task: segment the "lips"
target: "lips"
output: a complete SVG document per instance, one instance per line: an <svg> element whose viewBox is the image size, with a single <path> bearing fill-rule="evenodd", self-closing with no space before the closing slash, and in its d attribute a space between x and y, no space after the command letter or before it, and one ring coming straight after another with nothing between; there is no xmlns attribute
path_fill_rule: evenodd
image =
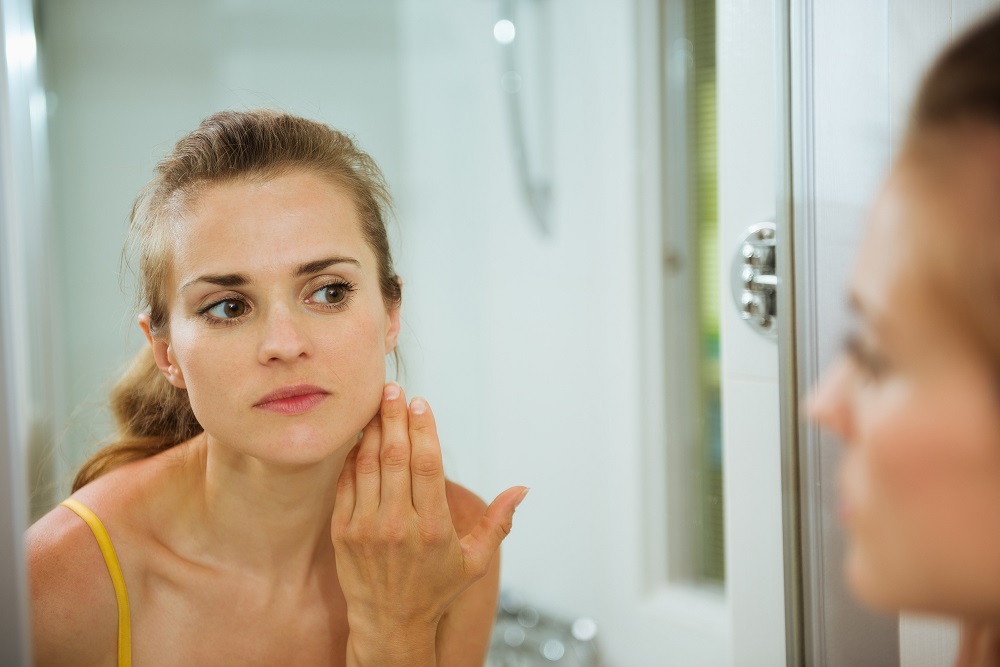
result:
<svg viewBox="0 0 1000 667"><path fill-rule="evenodd" d="M311 410L324 400L330 393L319 387L311 385L298 385L285 387L269 393L260 399L253 407L281 414L301 414Z"/></svg>

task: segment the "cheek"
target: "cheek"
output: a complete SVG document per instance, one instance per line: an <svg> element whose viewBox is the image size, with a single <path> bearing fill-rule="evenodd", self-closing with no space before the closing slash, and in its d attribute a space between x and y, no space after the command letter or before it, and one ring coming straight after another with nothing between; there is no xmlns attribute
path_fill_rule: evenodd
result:
<svg viewBox="0 0 1000 667"><path fill-rule="evenodd" d="M177 364L181 368L191 406L202 425L206 426L203 420L212 416L227 404L236 401L246 402L250 397L243 392L245 372L245 365L239 361L251 353L246 343L237 338L209 335L205 335L194 327L173 325L172 330L172 345Z"/></svg>
<svg viewBox="0 0 1000 667"><path fill-rule="evenodd" d="M341 386L341 390L348 390L353 403L370 418L378 409L385 380L386 367L384 351L384 332L380 327L381 322L377 316L370 313L365 313L340 327L324 330L317 341L322 348L316 350L316 357Z"/></svg>
<svg viewBox="0 0 1000 667"><path fill-rule="evenodd" d="M905 571L910 564L905 559L908 545L913 543L903 516L911 509L904 496L911 490L909 480L920 477L908 450L913 444L909 432L911 406L906 386L883 383L859 389L852 394L850 407L854 429L850 445L844 449L840 473L841 491L850 513L847 525L850 541L845 566L853 591L867 603L878 608L893 609L898 601L899 593L911 576Z"/></svg>
<svg viewBox="0 0 1000 667"><path fill-rule="evenodd" d="M379 408L386 372L386 360L384 351L385 323L384 311L370 304L356 304L349 317L342 317L331 325L322 324L315 329L314 345L314 357L324 370L325 375L337 384L337 391L360 413L372 417Z"/></svg>
<svg viewBox="0 0 1000 667"><path fill-rule="evenodd" d="M869 433L869 458L872 481L885 502L895 507L900 514L913 515L913 523L919 520L932 526L953 523L955 510L973 511L973 501L987 491L990 496L997 495L993 490L1000 492L1000 445L997 441L996 412L975 392L969 392L966 386L942 385L936 391L905 391L883 410Z"/></svg>
<svg viewBox="0 0 1000 667"><path fill-rule="evenodd" d="M964 587L963 581L982 588L1000 556L1000 442L996 408L977 384L967 376L926 382L924 387L898 382L859 410L859 446L845 466L846 480L858 497L860 509L853 555L848 564L853 579L868 580L871 588L899 606L932 607Z"/></svg>

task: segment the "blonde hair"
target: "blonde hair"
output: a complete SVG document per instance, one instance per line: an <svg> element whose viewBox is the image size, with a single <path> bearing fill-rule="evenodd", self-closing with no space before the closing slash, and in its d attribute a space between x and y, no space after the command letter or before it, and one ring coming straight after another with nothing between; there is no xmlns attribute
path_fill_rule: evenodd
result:
<svg viewBox="0 0 1000 667"><path fill-rule="evenodd" d="M168 317L166 289L172 261L172 228L180 222L180 215L206 186L242 180L265 181L290 170L308 170L325 177L345 188L353 199L361 221L362 233L378 261L380 287L386 306L398 307L401 301L401 283L394 272L385 223L392 202L383 175L373 159L358 148L348 136L318 122L271 110L223 111L206 118L196 130L181 139L155 169L154 176L138 196L132 208L126 253L132 247L138 256L138 308L149 313L151 333L158 336L167 335ZM73 491L125 463L150 457L203 431L190 406L186 392L171 385L157 368L151 349L147 345L111 391L110 402L117 425L116 440L93 455L83 464L74 481Z"/></svg>

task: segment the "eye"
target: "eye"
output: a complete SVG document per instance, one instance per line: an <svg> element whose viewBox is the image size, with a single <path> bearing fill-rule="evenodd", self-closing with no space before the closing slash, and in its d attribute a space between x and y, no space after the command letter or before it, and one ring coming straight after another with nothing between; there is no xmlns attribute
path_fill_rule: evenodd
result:
<svg viewBox="0 0 1000 667"><path fill-rule="evenodd" d="M844 347L847 354L864 375L871 379L877 379L884 375L889 369L888 361L883 356L863 342L860 336L855 334L848 337L844 343Z"/></svg>
<svg viewBox="0 0 1000 667"><path fill-rule="evenodd" d="M202 313L217 319L234 319L242 316L248 312L248 307L245 301L234 299L226 299L215 304L204 310Z"/></svg>
<svg viewBox="0 0 1000 667"><path fill-rule="evenodd" d="M340 305L346 302L349 295L353 288L352 284L339 282L326 285L315 291L310 297L310 301L326 305Z"/></svg>

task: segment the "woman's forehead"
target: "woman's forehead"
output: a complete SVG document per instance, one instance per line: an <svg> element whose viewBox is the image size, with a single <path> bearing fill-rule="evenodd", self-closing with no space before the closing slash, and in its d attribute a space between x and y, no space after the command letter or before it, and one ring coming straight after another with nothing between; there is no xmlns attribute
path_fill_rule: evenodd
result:
<svg viewBox="0 0 1000 667"><path fill-rule="evenodd" d="M195 270L223 273L248 271L254 268L295 267L327 257L353 257L363 266L373 262L373 257L364 238L356 205L346 190L321 177L308 172L290 172L262 182L238 181L212 185L201 190L178 221L174 238L174 263L179 273Z"/></svg>

